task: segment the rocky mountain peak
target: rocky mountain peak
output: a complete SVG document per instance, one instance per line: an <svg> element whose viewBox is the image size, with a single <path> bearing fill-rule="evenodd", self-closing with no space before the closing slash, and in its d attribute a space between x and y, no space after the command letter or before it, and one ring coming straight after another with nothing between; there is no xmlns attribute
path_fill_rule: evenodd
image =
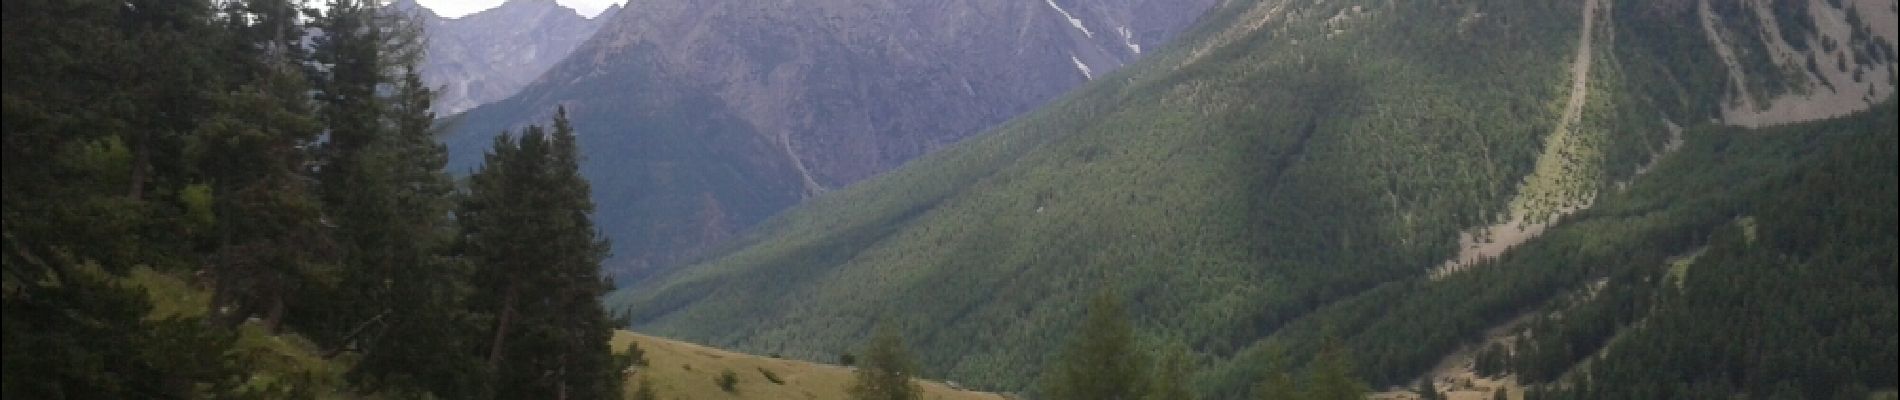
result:
<svg viewBox="0 0 1900 400"><path fill-rule="evenodd" d="M422 72L426 81L438 88L436 113L445 116L501 99L513 94L546 71L594 33L606 18L588 18L554 0L510 0L494 8L456 18L442 18L411 0L400 0L388 6L394 10L419 10L419 16L429 28L429 46ZM609 16L618 11L617 7L600 14Z"/></svg>

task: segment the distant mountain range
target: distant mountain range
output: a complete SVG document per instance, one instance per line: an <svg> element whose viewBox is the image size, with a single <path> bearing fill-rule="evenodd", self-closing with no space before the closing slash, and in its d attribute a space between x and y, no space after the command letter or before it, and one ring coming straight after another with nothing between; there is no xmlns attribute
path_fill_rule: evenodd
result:
<svg viewBox="0 0 1900 400"><path fill-rule="evenodd" d="M557 106L566 106L579 130L586 159L583 170L593 183L599 224L615 244L609 270L623 279L648 275L700 254L801 200L865 179L1026 112L1091 79L1100 79L1174 36L1214 4L1214 0L1014 1L988 0L929 1L857 0L766 2L743 0L659 0L638 3L633 10L604 18L598 34L513 97L476 108L450 122L451 170L471 169L497 131L546 121Z"/></svg>
<svg viewBox="0 0 1900 400"><path fill-rule="evenodd" d="M389 9L412 14L424 25L428 36L427 52L421 70L425 81L436 88L435 111L441 116L448 116L513 95L566 56L596 31L603 21L611 20L622 8L618 5L611 6L595 17L588 18L552 0L509 0L497 7L457 18L445 18L411 0L399 0L388 5Z"/></svg>

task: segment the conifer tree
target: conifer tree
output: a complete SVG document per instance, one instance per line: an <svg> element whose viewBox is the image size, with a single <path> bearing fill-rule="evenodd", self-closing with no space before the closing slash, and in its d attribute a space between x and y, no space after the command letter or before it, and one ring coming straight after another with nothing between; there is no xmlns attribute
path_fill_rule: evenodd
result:
<svg viewBox="0 0 1900 400"><path fill-rule="evenodd" d="M1156 366L1153 382L1145 398L1149 400L1191 400L1195 398L1188 380L1191 373L1187 351L1182 345L1169 346L1165 354L1161 357Z"/></svg>
<svg viewBox="0 0 1900 400"><path fill-rule="evenodd" d="M855 381L847 390L852 400L913 400L921 398L921 388L913 381L917 367L904 348L901 338L894 327L887 323L879 325L870 342L864 350L866 357L863 364L854 371Z"/></svg>
<svg viewBox="0 0 1900 400"><path fill-rule="evenodd" d="M1088 315L1043 379L1044 393L1051 399L1133 400L1140 398L1147 393L1148 373L1148 357L1136 345L1133 331L1121 301L1111 292L1105 291L1095 296L1090 305Z"/></svg>
<svg viewBox="0 0 1900 400"><path fill-rule="evenodd" d="M323 260L329 247L328 232L319 222L321 207L304 172L310 158L305 149L316 140L322 126L313 118L305 76L300 64L304 59L300 43L304 35L295 8L283 0L254 0L227 4L225 23L232 29L224 49L234 69L227 78L232 88L219 95L220 109L198 133L205 156L201 166L212 185L211 195L217 216L217 252L213 260L214 301L223 323L230 325L254 315L262 315L268 328L275 330L283 320L294 288Z"/></svg>
<svg viewBox="0 0 1900 400"><path fill-rule="evenodd" d="M1268 358L1265 368L1263 380L1254 388L1256 400L1293 400L1300 399L1299 392L1293 377L1287 370L1285 359L1280 351L1274 350L1268 352Z"/></svg>
<svg viewBox="0 0 1900 400"><path fill-rule="evenodd" d="M1421 400L1440 400L1444 397L1442 392L1438 389L1434 380L1428 378L1422 382L1417 390Z"/></svg>
<svg viewBox="0 0 1900 400"><path fill-rule="evenodd" d="M485 158L485 164L469 178L469 191L458 213L465 256L475 269L476 297L472 298L475 311L490 316L491 326L482 346L492 378L489 396L503 398L618 398L623 370L631 366L634 357L615 355L607 345L617 321L610 317L598 299L610 286L597 272L608 249L591 222L593 207L585 180L578 174L577 138L563 112L557 112L553 133L536 125L525 128L520 135L501 135Z"/></svg>
<svg viewBox="0 0 1900 400"><path fill-rule="evenodd" d="M1369 391L1366 385L1353 376L1352 369L1345 347L1338 339L1328 336L1310 368L1311 376L1308 381L1304 398L1316 400L1362 400Z"/></svg>
<svg viewBox="0 0 1900 400"><path fill-rule="evenodd" d="M115 2L70 0L28 0L0 2L0 64L0 97L7 99L0 107L0 200L0 270L0 327L0 398L199 398L225 395L240 382L240 371L226 352L232 337L193 316L154 316L146 294L122 281L134 267L179 273L196 266L198 241L213 222L206 189L195 175L196 159L187 149L219 103L212 99L224 72L211 58L223 36L208 2L195 0Z"/></svg>

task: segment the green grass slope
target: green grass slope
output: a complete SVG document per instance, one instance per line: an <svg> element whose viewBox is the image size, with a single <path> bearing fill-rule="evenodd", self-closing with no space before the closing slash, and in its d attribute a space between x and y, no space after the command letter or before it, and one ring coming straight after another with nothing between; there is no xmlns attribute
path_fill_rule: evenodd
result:
<svg viewBox="0 0 1900 400"><path fill-rule="evenodd" d="M626 397L632 398L642 378L653 385L652 392L660 399L754 399L769 400L842 399L847 397L847 389L854 381L853 369L848 367L738 353L668 339L621 331L615 335L613 348L623 348L629 343L636 343L644 353L648 365L636 369L627 386ZM917 384L922 390L920 400L1002 400L1002 395L958 389L941 382L918 380ZM727 391L717 384L717 379L728 370L735 376L733 390Z"/></svg>
<svg viewBox="0 0 1900 400"><path fill-rule="evenodd" d="M1730 154L1714 128L1690 128L1691 145L1636 178L1671 138L1669 120L1695 125L1715 114L1724 83L1718 61L1697 29L1694 7L1664 7L1647 1L1605 1L1593 30L1583 31L1583 1L1492 2L1231 1L1169 48L1007 125L875 179L810 201L765 223L715 257L613 294L611 304L631 311L640 330L748 351L824 360L862 340L879 317L893 321L917 349L927 373L995 389L1024 391L1081 316L1086 297L1110 287L1127 297L1146 346L1181 343L1197 351L1198 387L1217 398L1241 397L1269 353L1307 354L1326 333L1343 338L1361 361L1357 369L1377 385L1405 384L1496 324L1633 265L1662 265L1733 216L1737 185L1781 170L1817 147L1767 141L1743 147L1758 154ZM1506 219L1522 183L1544 187L1545 202L1595 204L1501 259L1439 280L1426 273L1457 253L1459 232ZM1581 34L1595 38L1582 113L1560 140L1551 138L1572 88L1571 66Z"/></svg>

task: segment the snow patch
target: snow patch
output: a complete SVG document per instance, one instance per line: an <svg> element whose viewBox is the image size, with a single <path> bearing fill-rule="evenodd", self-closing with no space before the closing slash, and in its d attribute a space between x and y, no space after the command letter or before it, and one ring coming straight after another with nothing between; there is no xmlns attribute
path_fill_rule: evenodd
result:
<svg viewBox="0 0 1900 400"><path fill-rule="evenodd" d="M1045 0L1046 4L1065 18L1071 25L1082 33L1088 38L1093 38L1092 32L1085 27L1082 20L1073 16L1067 11L1052 0Z"/></svg>
<svg viewBox="0 0 1900 400"><path fill-rule="evenodd" d="M1092 70L1089 66L1073 54L1071 54L1071 59L1078 71L1084 75L1087 80L1093 80Z"/></svg>
<svg viewBox="0 0 1900 400"><path fill-rule="evenodd" d="M1142 49L1140 45L1134 42L1132 30L1124 26L1122 27L1118 27L1118 31L1123 39L1123 44L1129 49L1132 54L1139 55L1142 53Z"/></svg>

